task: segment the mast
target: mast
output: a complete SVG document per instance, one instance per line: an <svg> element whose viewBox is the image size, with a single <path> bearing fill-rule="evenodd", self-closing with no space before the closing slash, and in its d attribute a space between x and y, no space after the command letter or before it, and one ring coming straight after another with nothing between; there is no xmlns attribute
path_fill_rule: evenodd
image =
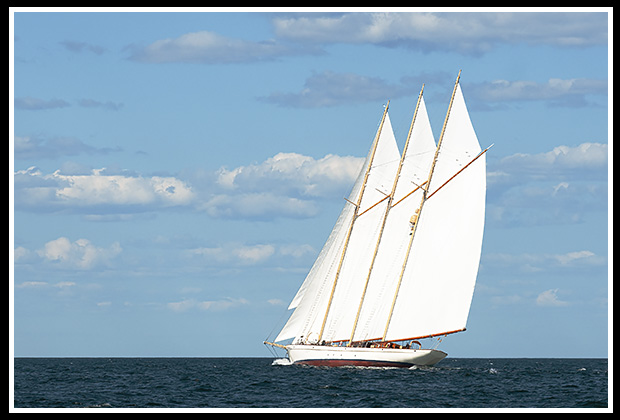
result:
<svg viewBox="0 0 620 420"><path fill-rule="evenodd" d="M348 200L347 201L355 206L354 212L347 234L335 276L321 327L318 338L319 343L321 341L329 313L340 274L351 236L355 222L359 215L359 210L364 193L377 148L383 126L389 107L389 100L387 101L380 125L373 143L371 156L364 176L364 180L362 184L358 198L356 203L353 203Z"/></svg>
<svg viewBox="0 0 620 420"><path fill-rule="evenodd" d="M412 229L406 253L399 277L392 303L382 338L382 341L385 340L391 320L398 295L411 250L418 224L417 221L419 220L425 203L428 198L427 196L429 188L439 154L450 113L460 78L461 71L460 69L456 79L451 98L440 136L430 170L426 185L423 189L421 202L419 207L414 214L412 218L413 224Z"/></svg>
<svg viewBox="0 0 620 420"><path fill-rule="evenodd" d="M404 147L390 194L387 198L388 202L385 210L380 230L368 273L362 293L362 294L349 340L347 345L350 346L352 342L356 329L371 275L377 255L382 238L388 215L392 205L392 203L406 154L413 129L422 97L424 88L424 84L423 84L420 92L406 141Z"/></svg>

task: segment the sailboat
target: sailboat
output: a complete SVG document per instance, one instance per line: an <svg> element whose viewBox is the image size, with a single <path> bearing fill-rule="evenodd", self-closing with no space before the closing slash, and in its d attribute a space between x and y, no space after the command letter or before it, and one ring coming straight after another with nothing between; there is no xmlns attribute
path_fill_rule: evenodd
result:
<svg viewBox="0 0 620 420"><path fill-rule="evenodd" d="M402 155L398 149L386 105L370 150L333 229L306 278L288 308L293 313L275 339L263 343L285 349L290 363L325 366L345 366L410 367L414 365L434 365L446 357L446 353L436 348L424 348L418 340L445 336L465 330L480 261L484 224L486 185L486 149L482 151L471 122L459 83L459 71L439 140L435 143L423 96L424 84L420 92Z"/></svg>

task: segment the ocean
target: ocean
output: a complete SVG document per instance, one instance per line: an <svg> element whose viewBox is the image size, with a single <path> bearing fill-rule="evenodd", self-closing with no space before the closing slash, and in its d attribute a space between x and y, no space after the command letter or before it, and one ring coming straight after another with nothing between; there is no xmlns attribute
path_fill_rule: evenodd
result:
<svg viewBox="0 0 620 420"><path fill-rule="evenodd" d="M221 408L432 408L608 408L608 359L496 359L446 358L434 367L392 368L369 368L347 367L332 368L289 365L270 358L14 358L14 408Z"/></svg>

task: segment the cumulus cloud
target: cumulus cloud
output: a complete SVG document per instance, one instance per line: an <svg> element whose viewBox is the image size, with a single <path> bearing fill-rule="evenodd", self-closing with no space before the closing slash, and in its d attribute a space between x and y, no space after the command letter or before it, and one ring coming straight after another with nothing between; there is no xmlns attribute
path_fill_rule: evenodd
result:
<svg viewBox="0 0 620 420"><path fill-rule="evenodd" d="M100 266L109 264L111 260L121 253L122 249L117 241L108 248L96 246L86 239L79 239L73 242L64 236L60 238L47 242L42 249L38 250L37 253L43 260L58 264L61 268L88 270ZM74 283L59 283L56 287L65 287L74 285Z"/></svg>
<svg viewBox="0 0 620 420"><path fill-rule="evenodd" d="M536 299L536 304L539 306L557 307L566 306L570 304L565 301L560 300L557 294L558 294L559 289L551 289L543 292L538 295Z"/></svg>
<svg viewBox="0 0 620 420"><path fill-rule="evenodd" d="M34 209L44 207L59 209L74 208L85 208L93 210L98 206L136 207L147 206L159 206L164 207L186 205L193 199L193 193L191 187L184 182L174 177L166 177L154 176L149 177L106 174L104 169L93 170L90 174L72 175L63 174L59 169L51 174L45 175L35 167L31 167L26 170L20 170L15 173L16 195L16 206Z"/></svg>
<svg viewBox="0 0 620 420"><path fill-rule="evenodd" d="M238 167L231 170L224 168L220 169L217 182L220 186L230 189L275 191L281 194L292 194L310 197L326 196L332 194L335 189L339 190L344 186L350 186L357 176L363 163L363 158L347 156L343 157L331 154L319 159L295 153L279 153L261 163Z"/></svg>
<svg viewBox="0 0 620 420"><path fill-rule="evenodd" d="M355 179L363 163L363 158L347 156L328 155L319 159L296 153L279 153L263 162L229 169L224 167L217 172L215 179L215 189L197 204L197 208L204 211L212 217L223 218L240 218L256 220L266 220L279 217L306 218L316 216L319 211L318 199L329 197L341 197L347 193Z"/></svg>
<svg viewBox="0 0 620 420"><path fill-rule="evenodd" d="M341 197L348 192L363 162L363 158L347 156L328 155L319 159L295 153L279 153L263 162L229 169L223 167L213 173L185 173L186 180L175 176L146 176L122 170L98 169L93 170L76 165L66 165L50 174L45 174L35 166L14 172L15 194L15 206L19 209L40 212L67 210L86 215L91 220L107 220L111 217L170 208L181 208L201 211L214 218L269 220L280 217L306 218L315 216L320 210L317 200L328 197Z"/></svg>

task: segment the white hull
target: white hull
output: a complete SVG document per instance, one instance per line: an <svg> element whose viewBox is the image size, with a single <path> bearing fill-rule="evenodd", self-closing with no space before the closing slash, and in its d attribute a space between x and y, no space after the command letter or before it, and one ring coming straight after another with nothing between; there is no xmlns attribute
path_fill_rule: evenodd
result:
<svg viewBox="0 0 620 420"><path fill-rule="evenodd" d="M436 364L447 356L446 352L430 349L405 349L383 348L341 347L304 345L288 345L286 349L291 363L324 366L366 366L389 367L410 367L414 365L421 365L428 366Z"/></svg>

